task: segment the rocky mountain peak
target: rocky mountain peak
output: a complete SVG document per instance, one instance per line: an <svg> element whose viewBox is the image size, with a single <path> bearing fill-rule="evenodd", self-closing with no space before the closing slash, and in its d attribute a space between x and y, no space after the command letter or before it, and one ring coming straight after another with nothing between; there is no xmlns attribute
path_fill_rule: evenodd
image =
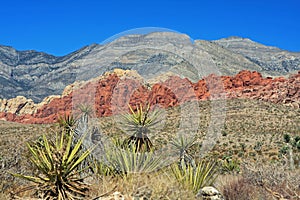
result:
<svg viewBox="0 0 300 200"><path fill-rule="evenodd" d="M247 49L262 50L266 49L265 50L277 52L281 50L280 49L276 47L268 46L261 44L250 39L237 36L230 36L232 37L225 38L218 40L213 41L220 45L230 49L235 49L233 48L240 49Z"/></svg>
<svg viewBox="0 0 300 200"><path fill-rule="evenodd" d="M0 60L2 63L10 66L15 67L19 65L31 65L39 63L45 63L52 64L56 61L57 57L54 56L43 52L39 52L34 50L31 50L19 51L9 46L1 46L0 44Z"/></svg>

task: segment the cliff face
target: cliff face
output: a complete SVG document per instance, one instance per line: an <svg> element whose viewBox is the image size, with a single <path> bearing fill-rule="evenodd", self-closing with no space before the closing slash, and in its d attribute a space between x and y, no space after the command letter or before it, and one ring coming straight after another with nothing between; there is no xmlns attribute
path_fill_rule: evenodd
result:
<svg viewBox="0 0 300 200"><path fill-rule="evenodd" d="M0 46L0 98L10 99L19 96L24 96L33 100L35 103L40 102L46 97L52 95L60 95L66 86L71 84L76 81L88 80L100 76L106 72L116 68L129 69L135 70L144 77L151 79L158 76L158 75L171 72L178 75L182 78L187 78L195 82L215 71L209 71L213 67L223 75L233 75L244 69L260 72L265 75L284 75L295 70L299 70L299 54L283 51L248 41L249 40L234 39L219 40L213 42L197 40L193 43L187 35L167 32L158 32L145 35L133 35L125 36L104 45L92 44L81 49L66 56L58 57L41 52L31 51L18 51L11 47L4 46ZM201 78L199 75L199 69L195 69L195 65L202 64L207 68L201 70Z"/></svg>
<svg viewBox="0 0 300 200"><path fill-rule="evenodd" d="M194 83L185 78L181 78L176 76L171 76L164 81L153 84L154 85L145 84L137 73L132 71L115 70L115 73L108 73L103 76L93 80L85 82L76 83L67 87L63 95L54 97L46 98L41 104L34 104L32 100L21 97L13 99L0 101L0 119L25 123L50 123L55 122L60 115L68 114L72 112L76 112L76 106L83 104L89 105L94 111L94 115L98 117L113 115L126 108L128 103L134 106L140 103L148 101L153 105L158 104L162 107L166 108L178 105L188 101L199 100L208 100L218 98L224 98L223 94L228 98L244 98L253 99L277 103L286 104L298 109L300 105L300 71L296 74L292 75L288 78L265 78L259 73L244 70L234 76L222 76L210 75Z"/></svg>

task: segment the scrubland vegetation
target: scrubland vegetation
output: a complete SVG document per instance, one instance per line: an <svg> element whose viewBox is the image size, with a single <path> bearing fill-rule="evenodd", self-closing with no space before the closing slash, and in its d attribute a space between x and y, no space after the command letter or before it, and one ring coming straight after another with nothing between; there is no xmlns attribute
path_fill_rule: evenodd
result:
<svg viewBox="0 0 300 200"><path fill-rule="evenodd" d="M118 191L128 199L134 197L148 199L195 199L198 190L204 186L211 185L215 187L223 194L224 198L229 200L264 199L300 199L300 111L280 105L251 100L228 100L224 111L225 121L224 125L213 149L201 156L201 149L211 118L211 103L207 101L199 101L199 127L196 134L189 134L189 128L184 126L184 133L180 132L181 107L166 109L164 125L160 129L156 127L162 120L159 111L152 110L146 105L129 108L127 113L118 117L107 117L96 119L89 117L90 111L89 107L81 107L81 116L62 116L57 124L41 125L27 125L0 121L0 199L22 198L79 199L98 199Z"/></svg>

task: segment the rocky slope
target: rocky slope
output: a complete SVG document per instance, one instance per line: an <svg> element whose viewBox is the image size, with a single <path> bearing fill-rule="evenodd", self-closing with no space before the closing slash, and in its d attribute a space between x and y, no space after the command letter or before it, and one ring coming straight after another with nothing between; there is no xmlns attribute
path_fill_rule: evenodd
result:
<svg viewBox="0 0 300 200"><path fill-rule="evenodd" d="M299 70L299 54L295 54L281 50L267 51L262 55L263 50L256 51L255 49L259 44L254 45L250 42L242 42L237 43L236 40L221 40L212 42L197 40L193 43L187 35L168 32L158 32L145 35L130 35L122 37L104 45L92 44L68 55L60 57L56 57L45 53L33 51L18 51L11 47L4 46L0 46L0 98L10 99L19 96L24 96L31 99L36 103L41 101L48 96L61 94L65 87L75 81L88 80L99 76L106 72L115 68L130 69L135 70L146 79L150 79L159 75L170 72L177 74L184 78L186 77L195 82L211 73L227 75L233 75L244 69L253 70L263 73L265 75L281 75L294 70ZM260 45L261 49L271 49L273 48ZM268 62L271 58L272 62Z"/></svg>
<svg viewBox="0 0 300 200"><path fill-rule="evenodd" d="M291 52L280 49L276 47L262 45L262 44L255 42L247 38L235 37L226 38L214 41L214 43L218 44L231 51L240 54L246 58L250 61L260 66L263 70L270 74L274 74L275 76L278 72L283 74L293 72L300 70L300 52Z"/></svg>
<svg viewBox="0 0 300 200"><path fill-rule="evenodd" d="M134 71L126 70L116 70L112 73L107 73L103 76L97 78L86 82L81 82L68 86L62 96L45 99L45 101L39 104L34 104L32 100L19 97L13 100L4 100L0 101L0 119L25 123L51 123L56 121L58 116L76 112L76 106L83 104L91 106L94 112L93 115L98 117L107 116L118 113L121 109L126 109L128 103L134 106L147 101L153 105L157 104L165 108L179 105L187 101L216 99L221 98L240 98L253 99L276 103L286 104L299 110L300 102L300 71L296 74L292 75L288 78L279 77L274 79L269 77L265 78L259 73L244 70L233 76L224 76L210 75L194 83L187 79L176 76L171 76L164 81L153 84L152 85L145 83L140 75Z"/></svg>

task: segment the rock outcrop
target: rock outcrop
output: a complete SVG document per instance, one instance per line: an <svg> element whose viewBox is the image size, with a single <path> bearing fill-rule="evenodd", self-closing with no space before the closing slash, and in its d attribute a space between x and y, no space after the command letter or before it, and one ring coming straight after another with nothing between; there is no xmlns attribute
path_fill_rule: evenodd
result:
<svg viewBox="0 0 300 200"><path fill-rule="evenodd" d="M44 101L38 104L34 104L33 101L24 97L18 97L14 99L0 101L0 119L25 123L50 123L55 122L60 115L75 113L78 106L82 104L91 106L94 112L92 114L97 117L108 116L116 114L127 109L128 103L134 107L141 103L148 102L154 105L158 105L165 108L179 105L185 102L199 100L207 100L221 98L240 98L253 99L276 103L285 104L298 110L300 103L300 71L296 74L292 75L288 78L279 77L274 79L269 77L264 78L260 73L253 71L253 72L244 70L234 76L222 76L210 75L195 83L185 78L181 78L176 76L172 76L163 81L151 85L144 82L136 72L128 70L115 70L115 72L108 73L91 81L76 83L68 87L61 96L54 96L44 99Z"/></svg>
<svg viewBox="0 0 300 200"><path fill-rule="evenodd" d="M22 96L17 96L17 97L12 99L6 100L7 99L0 100L0 112L9 112L13 113L17 115L30 114L32 114L36 112L36 107L37 105L30 99L28 99Z"/></svg>

